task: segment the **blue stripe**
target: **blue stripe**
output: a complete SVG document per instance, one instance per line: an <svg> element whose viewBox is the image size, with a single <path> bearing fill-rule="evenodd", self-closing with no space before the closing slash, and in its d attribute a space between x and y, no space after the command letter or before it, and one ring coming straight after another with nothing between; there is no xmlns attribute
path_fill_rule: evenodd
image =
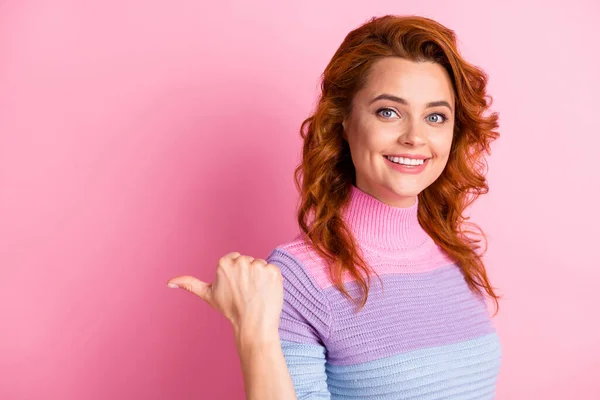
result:
<svg viewBox="0 0 600 400"><path fill-rule="evenodd" d="M299 400L318 399L331 399L327 386L327 377L325 369L325 347L318 345L296 343L284 340L280 340L287 366L291 376L293 384Z"/></svg>
<svg viewBox="0 0 600 400"><path fill-rule="evenodd" d="M421 349L355 365L332 365L326 362L326 350L323 346L311 344L302 344L281 340L281 344L297 395L299 400L310 399L354 399L365 398L383 400L399 399L404 400L479 400L494 399L496 383L501 361L501 345L497 334L493 333L474 339L448 345Z"/></svg>
<svg viewBox="0 0 600 400"><path fill-rule="evenodd" d="M366 396L379 399L438 399L471 400L493 399L501 358L501 347L497 334L493 333L479 338L453 344L417 350L360 364L343 366L326 364L326 369L328 388L333 398L358 398Z"/></svg>

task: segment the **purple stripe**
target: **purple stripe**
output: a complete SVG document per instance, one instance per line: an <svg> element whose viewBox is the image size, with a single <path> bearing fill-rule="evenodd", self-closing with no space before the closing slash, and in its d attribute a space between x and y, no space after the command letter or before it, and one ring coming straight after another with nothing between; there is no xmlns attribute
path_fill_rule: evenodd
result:
<svg viewBox="0 0 600 400"><path fill-rule="evenodd" d="M380 276L384 284L382 293L381 285L376 276L372 277L368 300L364 308L356 315L354 305L333 287L325 291L333 313L333 324L330 336L325 343L328 353L328 362L335 365L347 365L366 362L423 348L444 345L472 339L495 332L483 298L471 292L467 285L459 268L453 264L427 272L414 274L389 274ZM357 285L353 282L345 286L354 298L360 294Z"/></svg>
<svg viewBox="0 0 600 400"><path fill-rule="evenodd" d="M322 344L322 339L328 335L331 321L331 312L325 294L318 286L295 257L284 251L276 249L266 258L268 262L278 266L284 278L284 302L279 327L280 339L287 341L309 344Z"/></svg>

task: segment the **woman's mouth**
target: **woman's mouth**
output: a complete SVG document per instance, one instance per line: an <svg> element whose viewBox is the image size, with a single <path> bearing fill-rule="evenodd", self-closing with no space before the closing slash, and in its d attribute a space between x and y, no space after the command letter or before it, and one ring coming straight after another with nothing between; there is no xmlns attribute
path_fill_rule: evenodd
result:
<svg viewBox="0 0 600 400"><path fill-rule="evenodd" d="M387 161L392 168L397 171L405 173L419 173L423 171L431 158L423 158L422 156L418 156L418 158L403 157L393 156L384 156Z"/></svg>

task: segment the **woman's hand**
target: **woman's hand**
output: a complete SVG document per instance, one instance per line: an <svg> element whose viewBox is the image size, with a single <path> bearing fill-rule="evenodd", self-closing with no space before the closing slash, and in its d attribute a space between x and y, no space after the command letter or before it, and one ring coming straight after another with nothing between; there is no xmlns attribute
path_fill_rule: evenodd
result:
<svg viewBox="0 0 600 400"><path fill-rule="evenodd" d="M234 329L238 354L240 358L246 396L250 400L288 400L297 399L293 384L279 340L279 324L283 303L283 278L278 267L261 259L257 259L234 252L224 256L218 262L215 280L211 285L190 276L181 276L169 280L169 287L181 287L197 295L225 316L232 324Z"/></svg>
<svg viewBox="0 0 600 400"><path fill-rule="evenodd" d="M249 345L258 346L279 341L278 327L283 303L283 279L278 267L263 260L233 252L222 257L218 262L215 280L212 284L206 283L191 276L182 276L171 279L168 283L169 287L175 288L179 287L197 295L222 314L230 321L234 329L238 350Z"/></svg>

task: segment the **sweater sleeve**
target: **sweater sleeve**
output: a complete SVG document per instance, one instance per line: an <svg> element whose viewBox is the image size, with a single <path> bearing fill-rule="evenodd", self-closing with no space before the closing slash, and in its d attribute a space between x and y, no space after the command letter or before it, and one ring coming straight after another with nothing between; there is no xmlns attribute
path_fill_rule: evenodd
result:
<svg viewBox="0 0 600 400"><path fill-rule="evenodd" d="M279 267L284 279L284 301L279 330L282 348L286 363L292 379L298 400L327 399L331 398L326 382L327 378L325 366L326 358L326 349L324 343L329 334L331 322L331 312L328 301L322 291L312 279L300 261L291 254L281 248L277 248L267 257L266 261Z"/></svg>

